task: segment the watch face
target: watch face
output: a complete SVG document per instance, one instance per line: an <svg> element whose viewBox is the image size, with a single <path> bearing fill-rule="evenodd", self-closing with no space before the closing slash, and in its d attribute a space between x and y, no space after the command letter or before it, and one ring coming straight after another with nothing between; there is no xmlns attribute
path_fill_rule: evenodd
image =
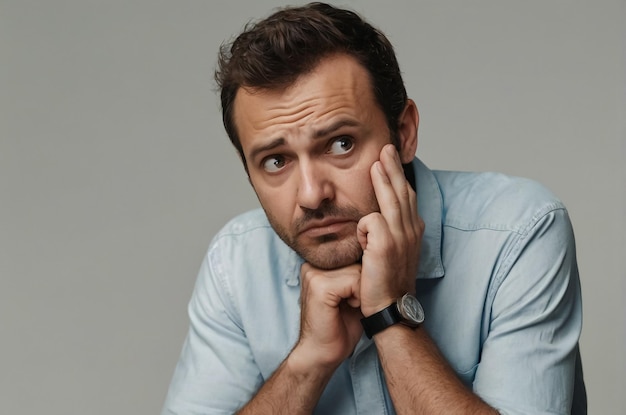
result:
<svg viewBox="0 0 626 415"><path fill-rule="evenodd" d="M416 325L422 323L424 320L424 312L422 307L418 300L412 295L406 294L401 298L399 310L401 315L409 322Z"/></svg>

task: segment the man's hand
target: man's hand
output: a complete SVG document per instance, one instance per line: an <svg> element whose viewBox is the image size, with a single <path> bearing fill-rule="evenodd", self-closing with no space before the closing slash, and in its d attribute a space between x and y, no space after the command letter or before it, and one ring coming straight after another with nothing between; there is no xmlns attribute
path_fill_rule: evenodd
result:
<svg viewBox="0 0 626 415"><path fill-rule="evenodd" d="M333 270L320 270L307 263L303 264L301 271L302 289L301 331L299 340L290 357L290 366L300 369L308 367L325 368L332 371L351 354L362 333L361 318L372 314L384 308L407 292L414 293L421 241L424 225L417 212L416 195L404 175L398 154L393 145L386 145L381 151L380 160L373 164L370 171L373 187L381 211L364 216L358 223L357 236L363 250L362 265L358 264Z"/></svg>
<svg viewBox="0 0 626 415"><path fill-rule="evenodd" d="M417 212L416 195L405 177L396 148L390 144L381 149L380 160L372 165L370 173L374 190L381 211L364 216L358 223L357 236L363 250L362 266L358 264L334 270L320 270L307 263L302 265L301 328L300 339L291 356L292 361L305 364L296 357L301 356L310 364L334 369L352 352L362 333L361 317L370 315L384 308L407 292L415 293L415 283L424 224Z"/></svg>
<svg viewBox="0 0 626 415"><path fill-rule="evenodd" d="M346 358L351 354L362 333L359 291L360 272L362 267L358 264L334 270L320 270L306 263L301 267L302 287L301 331L298 344L290 357L294 363L316 367L319 371L320 366L333 370ZM303 360L297 358L301 355Z"/></svg>
<svg viewBox="0 0 626 415"><path fill-rule="evenodd" d="M361 311L363 315L368 316L383 309L407 292L415 294L415 282L418 266L424 223L418 215L416 195L405 177L398 154L393 145L389 144L382 148L379 160L372 165L370 173L374 189L381 210L365 216L358 222L357 235L363 251L360 288Z"/></svg>

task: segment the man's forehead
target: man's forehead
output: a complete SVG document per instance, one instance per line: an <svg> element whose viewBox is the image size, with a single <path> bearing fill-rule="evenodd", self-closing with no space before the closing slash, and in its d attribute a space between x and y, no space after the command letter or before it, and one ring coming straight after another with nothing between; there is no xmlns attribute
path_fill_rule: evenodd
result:
<svg viewBox="0 0 626 415"><path fill-rule="evenodd" d="M243 124L252 123L260 127L267 123L288 122L301 116L301 111L322 111L340 107L361 111L364 106L368 106L374 99L370 77L366 69L352 57L345 55L339 55L323 59L313 70L301 76L289 85L273 88L241 87L237 92L234 104L234 121L239 127Z"/></svg>

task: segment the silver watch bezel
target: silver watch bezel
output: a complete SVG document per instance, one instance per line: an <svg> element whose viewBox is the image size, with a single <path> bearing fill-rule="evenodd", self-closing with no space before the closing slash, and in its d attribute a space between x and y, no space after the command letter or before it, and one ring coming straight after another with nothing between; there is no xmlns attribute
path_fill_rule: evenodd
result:
<svg viewBox="0 0 626 415"><path fill-rule="evenodd" d="M415 296L408 293L403 296L397 300L397 308L399 313L402 318L404 323L415 327L424 322L425 316L423 308L420 303Z"/></svg>

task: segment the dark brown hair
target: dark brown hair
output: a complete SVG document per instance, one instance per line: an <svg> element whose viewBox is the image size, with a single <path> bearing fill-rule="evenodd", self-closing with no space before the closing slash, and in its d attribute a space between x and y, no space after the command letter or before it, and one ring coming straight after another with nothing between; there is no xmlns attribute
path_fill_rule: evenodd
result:
<svg viewBox="0 0 626 415"><path fill-rule="evenodd" d="M221 45L215 79L220 89L223 121L226 131L246 166L245 158L233 118L234 101L239 87L270 89L288 87L299 77L312 71L321 59L332 54L344 53L353 57L369 72L375 97L386 118L392 139L397 146L398 121L407 101L407 95L393 47L383 33L373 27L352 11L340 9L324 3L311 3L302 7L290 7L279 10L264 20L246 25L243 32L230 44Z"/></svg>

